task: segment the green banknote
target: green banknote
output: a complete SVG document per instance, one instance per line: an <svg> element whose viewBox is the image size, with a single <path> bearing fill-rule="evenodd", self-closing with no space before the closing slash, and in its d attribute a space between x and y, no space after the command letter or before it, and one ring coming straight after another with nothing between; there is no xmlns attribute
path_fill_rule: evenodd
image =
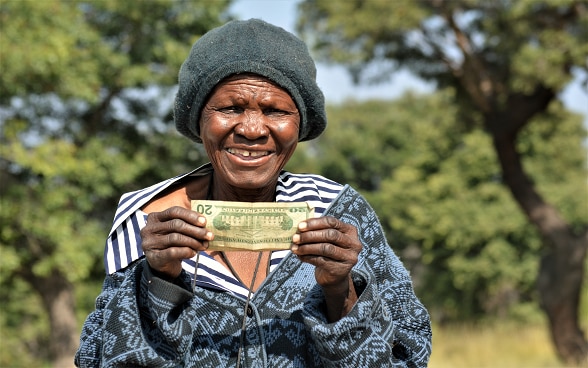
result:
<svg viewBox="0 0 588 368"><path fill-rule="evenodd" d="M238 250L260 251L289 249L298 225L301 221L314 217L314 210L305 202L278 203L258 202L241 202L194 200L191 203L192 210L198 212L207 218L206 228L214 234L214 239L210 244L208 249L225 251Z"/></svg>

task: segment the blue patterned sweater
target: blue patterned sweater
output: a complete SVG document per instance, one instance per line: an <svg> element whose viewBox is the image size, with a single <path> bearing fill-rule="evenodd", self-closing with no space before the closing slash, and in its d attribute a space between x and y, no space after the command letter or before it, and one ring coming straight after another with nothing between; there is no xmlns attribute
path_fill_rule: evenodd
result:
<svg viewBox="0 0 588 368"><path fill-rule="evenodd" d="M323 294L314 277L314 267L301 262L292 254L287 255L270 274L253 296L246 312L244 298L230 293L199 287L193 292L190 287L192 275L184 269L176 283L167 282L153 275L144 258L131 259L129 264L107 275L101 293L96 301L96 310L88 316L81 335L80 346L75 358L76 366L84 367L235 367L239 345L243 348L241 367L426 367L431 351L431 333L428 313L414 294L409 274L388 245L376 215L364 198L349 186L345 186L323 214L336 217L357 227L363 247L358 263L352 271L353 282L359 293L359 300L348 315L335 323L327 323ZM244 313L246 313L246 331L242 345L240 339Z"/></svg>

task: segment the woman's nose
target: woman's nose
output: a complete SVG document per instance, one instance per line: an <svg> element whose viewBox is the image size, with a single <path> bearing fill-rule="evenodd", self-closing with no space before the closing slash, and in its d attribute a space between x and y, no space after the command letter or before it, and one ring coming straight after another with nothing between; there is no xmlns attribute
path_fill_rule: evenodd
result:
<svg viewBox="0 0 588 368"><path fill-rule="evenodd" d="M241 121L235 128L235 132L239 135L243 136L249 140L255 140L261 138L267 137L269 134L269 130L266 124L263 113L257 112L245 112L241 117Z"/></svg>

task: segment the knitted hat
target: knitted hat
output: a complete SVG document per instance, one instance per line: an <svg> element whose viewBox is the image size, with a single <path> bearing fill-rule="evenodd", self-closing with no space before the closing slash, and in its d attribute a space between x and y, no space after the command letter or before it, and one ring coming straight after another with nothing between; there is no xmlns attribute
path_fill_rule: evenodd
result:
<svg viewBox="0 0 588 368"><path fill-rule="evenodd" d="M199 125L201 111L214 87L227 76L243 73L252 73L266 77L289 92L299 111L300 119L299 141L311 140L320 135L327 125L323 94L316 83L316 67L305 44L295 36L281 28L257 19L245 21L232 21L205 34L194 44L188 57L184 62L179 73L179 89L175 100L174 117L177 130L194 141L201 143Z"/></svg>

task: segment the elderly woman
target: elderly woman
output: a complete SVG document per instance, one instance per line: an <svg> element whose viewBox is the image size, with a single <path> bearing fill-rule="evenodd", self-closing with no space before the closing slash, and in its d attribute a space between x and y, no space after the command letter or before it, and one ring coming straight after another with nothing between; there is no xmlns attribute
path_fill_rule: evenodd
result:
<svg viewBox="0 0 588 368"><path fill-rule="evenodd" d="M324 99L315 81L315 66L303 42L284 30L259 20L234 21L209 32L196 42L181 69L175 107L175 122L180 133L203 145L211 163L185 174L122 196L106 246L105 259L107 275L95 309L85 322L75 362L79 367L180 367L425 367L431 350L429 314L414 295L409 275L387 243L376 216L366 201L353 189L317 175L302 175L282 171L299 142L317 138L326 127ZM306 202L315 209L315 216L299 223L288 250L259 252L245 251L221 252L207 249L215 234L206 229L206 217L190 209L192 199L249 202Z"/></svg>

